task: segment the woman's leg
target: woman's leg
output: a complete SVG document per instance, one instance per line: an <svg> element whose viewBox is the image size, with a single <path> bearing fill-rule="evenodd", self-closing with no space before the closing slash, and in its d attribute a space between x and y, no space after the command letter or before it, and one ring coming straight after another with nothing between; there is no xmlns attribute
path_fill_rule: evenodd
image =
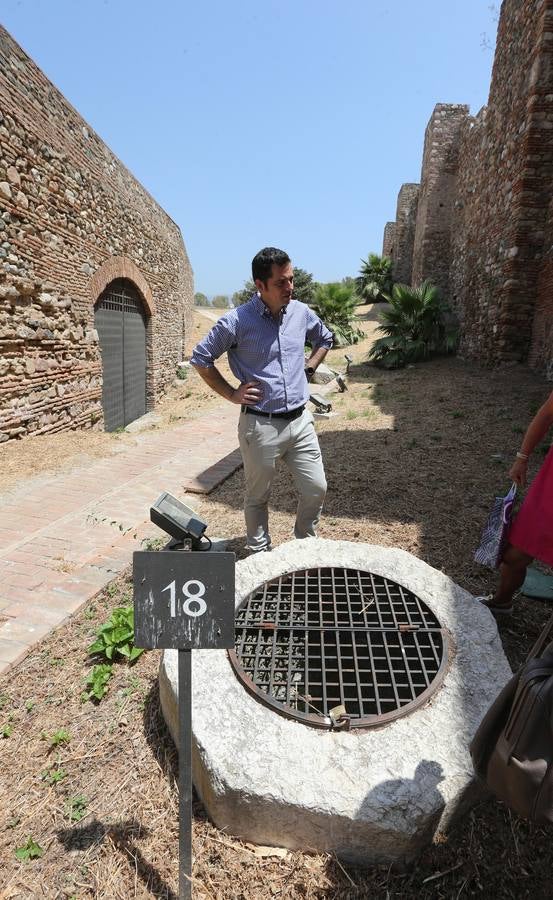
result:
<svg viewBox="0 0 553 900"><path fill-rule="evenodd" d="M500 567L500 582L498 587L490 604L497 607L505 606L509 607L512 603L514 593L521 587L525 579L527 566L531 563L533 558L516 547L510 544L506 548Z"/></svg>

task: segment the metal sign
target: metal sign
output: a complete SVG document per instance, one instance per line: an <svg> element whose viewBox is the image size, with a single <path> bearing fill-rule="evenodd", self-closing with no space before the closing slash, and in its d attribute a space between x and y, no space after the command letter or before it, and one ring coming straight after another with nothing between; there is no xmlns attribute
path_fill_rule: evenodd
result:
<svg viewBox="0 0 553 900"><path fill-rule="evenodd" d="M219 553L180 551L134 552L133 560L135 618L135 646L151 649L226 649L234 647L234 610L235 594L234 577L235 555L231 553Z"/></svg>
<svg viewBox="0 0 553 900"><path fill-rule="evenodd" d="M234 553L174 551L134 552L133 560L135 645L142 648L178 649L179 759L179 900L189 900L192 896L192 768L191 764L192 710L192 682L191 649L229 649L234 647L235 557Z"/></svg>

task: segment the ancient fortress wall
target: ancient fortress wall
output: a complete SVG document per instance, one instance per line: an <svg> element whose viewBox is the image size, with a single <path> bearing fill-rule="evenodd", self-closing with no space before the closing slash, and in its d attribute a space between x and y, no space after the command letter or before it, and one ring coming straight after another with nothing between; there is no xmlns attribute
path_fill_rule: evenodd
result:
<svg viewBox="0 0 553 900"><path fill-rule="evenodd" d="M102 427L102 363L97 332L94 328L94 303L112 279L127 278L139 290L147 320L147 401L150 408L173 379L193 303L192 272L179 229L7 33L0 28L0 441L30 433L37 434L77 427Z"/></svg>
<svg viewBox="0 0 553 900"><path fill-rule="evenodd" d="M401 186L398 196L396 211L396 222L393 254L392 259L392 273L394 281L410 285L412 277L412 263L420 185L416 183L406 183Z"/></svg>
<svg viewBox="0 0 553 900"><path fill-rule="evenodd" d="M412 266L412 280L416 285L429 278L447 295L449 288L450 249L451 237L451 212L454 204L461 129L469 111L466 105L437 104L435 108L425 133L420 192L417 209Z"/></svg>
<svg viewBox="0 0 553 900"><path fill-rule="evenodd" d="M394 246L396 223L394 222L387 222L384 231L382 253L383 256L392 257L394 250Z"/></svg>
<svg viewBox="0 0 553 900"><path fill-rule="evenodd" d="M427 277L440 286L461 320L461 353L486 363L524 361L553 374L553 204L553 0L503 0L488 105L473 119L465 106L437 104L426 131L412 265L412 283L417 284Z"/></svg>

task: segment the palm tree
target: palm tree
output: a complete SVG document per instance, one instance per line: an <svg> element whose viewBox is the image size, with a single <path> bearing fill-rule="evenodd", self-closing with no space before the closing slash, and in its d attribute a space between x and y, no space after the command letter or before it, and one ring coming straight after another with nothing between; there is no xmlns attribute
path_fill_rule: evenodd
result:
<svg viewBox="0 0 553 900"><path fill-rule="evenodd" d="M433 354L455 352L458 336L457 326L447 321L447 315L450 311L448 306L441 298L438 288L428 281L415 288L400 284L394 284L391 295L385 297L391 305L380 314L380 324L378 329L384 336L376 340L368 354L369 358L387 368L399 368L407 363L425 359Z"/></svg>
<svg viewBox="0 0 553 900"><path fill-rule="evenodd" d="M378 302L386 299L386 295L391 292L393 283L392 278L392 262L390 258L369 252L367 260L361 260L361 267L359 275L356 280L357 292L363 302Z"/></svg>
<svg viewBox="0 0 553 900"><path fill-rule="evenodd" d="M317 284L313 300L310 305L316 313L334 334L334 347L340 347L355 343L361 338L362 332L353 325L357 298L354 286L342 283Z"/></svg>

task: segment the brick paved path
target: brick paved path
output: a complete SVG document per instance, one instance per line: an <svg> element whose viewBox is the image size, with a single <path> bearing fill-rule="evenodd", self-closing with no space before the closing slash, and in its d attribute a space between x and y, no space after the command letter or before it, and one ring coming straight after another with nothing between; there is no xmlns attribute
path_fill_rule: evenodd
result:
<svg viewBox="0 0 553 900"><path fill-rule="evenodd" d="M137 436L137 444L107 458L92 460L83 467L62 474L37 477L0 496L0 673L21 659L30 647L63 622L130 564L133 550L141 549L144 538L164 534L149 522L149 506L164 489L183 499L185 493L208 493L241 465L236 432L238 413L236 408L226 404L169 431L144 433Z"/></svg>

